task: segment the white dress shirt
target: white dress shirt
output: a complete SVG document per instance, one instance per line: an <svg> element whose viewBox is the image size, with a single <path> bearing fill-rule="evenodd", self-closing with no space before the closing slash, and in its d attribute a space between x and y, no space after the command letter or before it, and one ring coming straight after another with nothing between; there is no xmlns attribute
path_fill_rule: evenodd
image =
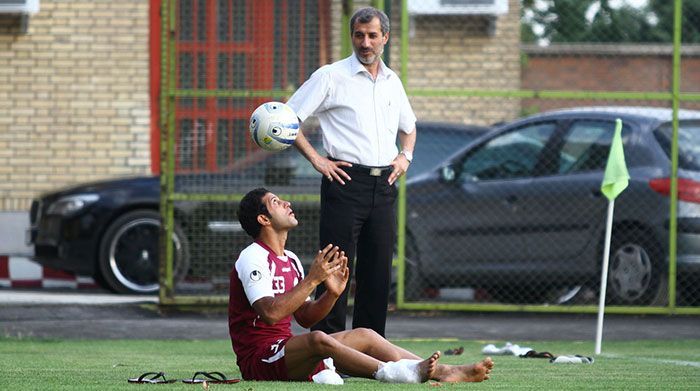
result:
<svg viewBox="0 0 700 391"><path fill-rule="evenodd" d="M319 68L293 95L287 103L294 110L301 121L313 115L318 117L322 131L324 147L329 156L337 159L369 166L386 166L399 154L396 142L398 129L408 134L414 131L416 118L399 77L381 61L376 80L372 79L371 75L359 61L353 53L350 57Z"/></svg>

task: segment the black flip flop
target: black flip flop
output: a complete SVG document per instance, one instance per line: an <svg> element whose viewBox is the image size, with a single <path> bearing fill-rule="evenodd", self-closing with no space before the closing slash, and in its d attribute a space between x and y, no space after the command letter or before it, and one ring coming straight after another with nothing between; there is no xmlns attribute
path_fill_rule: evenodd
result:
<svg viewBox="0 0 700 391"><path fill-rule="evenodd" d="M464 347L462 346L458 347L460 348L449 349L444 352L445 355L461 355L464 351Z"/></svg>
<svg viewBox="0 0 700 391"><path fill-rule="evenodd" d="M143 384L168 384L173 383L177 381L176 379L165 379L165 372L148 372L143 374L137 378L132 378L128 379L128 383Z"/></svg>
<svg viewBox="0 0 700 391"><path fill-rule="evenodd" d="M211 372L199 371L195 373L191 379L183 379L182 382L189 384L196 384L205 382L213 384L232 384L237 383L241 381L240 379L229 379L222 373L217 371Z"/></svg>
<svg viewBox="0 0 700 391"><path fill-rule="evenodd" d="M533 350L531 350L526 353L522 355L519 356L522 358L542 358L553 359L554 357L553 353L547 352L537 352Z"/></svg>

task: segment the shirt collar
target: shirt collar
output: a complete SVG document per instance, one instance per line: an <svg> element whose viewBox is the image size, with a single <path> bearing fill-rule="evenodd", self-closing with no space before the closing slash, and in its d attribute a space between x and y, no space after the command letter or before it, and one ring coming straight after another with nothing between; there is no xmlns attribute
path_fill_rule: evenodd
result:
<svg viewBox="0 0 700 391"><path fill-rule="evenodd" d="M369 73L364 66L358 59L354 51L350 56L350 61L351 71L353 75L364 72L369 75ZM380 59L377 78L388 79L393 73L390 68L386 66L384 62Z"/></svg>

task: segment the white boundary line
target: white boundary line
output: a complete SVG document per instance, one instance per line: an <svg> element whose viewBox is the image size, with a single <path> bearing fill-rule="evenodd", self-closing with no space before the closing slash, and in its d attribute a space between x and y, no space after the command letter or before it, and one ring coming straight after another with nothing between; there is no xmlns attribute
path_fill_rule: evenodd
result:
<svg viewBox="0 0 700 391"><path fill-rule="evenodd" d="M60 293L36 291L0 291L0 303L4 304L48 304L70 304L93 305L119 304L138 303L158 303L158 296L136 295L97 294L77 293Z"/></svg>
<svg viewBox="0 0 700 391"><path fill-rule="evenodd" d="M642 357L634 356L628 356L608 353L604 353L600 356L611 358L627 359L635 361L640 361L652 363L667 364L675 365L680 366L688 366L693 367L700 368L700 362L696 361L673 360L669 359L658 359Z"/></svg>

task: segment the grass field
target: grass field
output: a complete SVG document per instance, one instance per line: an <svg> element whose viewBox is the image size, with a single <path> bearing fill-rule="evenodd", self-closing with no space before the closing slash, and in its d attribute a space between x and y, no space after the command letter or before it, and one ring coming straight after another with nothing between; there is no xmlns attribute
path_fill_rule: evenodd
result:
<svg viewBox="0 0 700 391"><path fill-rule="evenodd" d="M116 390L149 388L168 389L202 389L200 385L178 383L167 385L129 385L126 379L148 371L164 371L169 378L186 378L199 370L224 372L228 377L239 377L229 340L176 341L172 340L52 340L0 338L0 390ZM650 341L604 342L603 353L592 365L574 364L551 364L545 359L527 359L510 356L493 356L496 365L491 380L480 384L442 385L450 389L505 389L524 388L544 390L577 389L641 389L666 390L700 389L700 340ZM473 362L483 358L479 351L485 344L493 342L500 346L504 341L414 340L400 340L394 342L427 357L432 351L464 346L466 352L459 356L443 356L441 361L447 363ZM548 351L554 354L573 354L592 355L594 342L513 341L540 351ZM243 382L233 385L210 385L210 389L281 390L307 390L329 388L309 383L255 382ZM346 379L343 390L406 389L425 388L429 385L405 385L385 384L363 379Z"/></svg>

